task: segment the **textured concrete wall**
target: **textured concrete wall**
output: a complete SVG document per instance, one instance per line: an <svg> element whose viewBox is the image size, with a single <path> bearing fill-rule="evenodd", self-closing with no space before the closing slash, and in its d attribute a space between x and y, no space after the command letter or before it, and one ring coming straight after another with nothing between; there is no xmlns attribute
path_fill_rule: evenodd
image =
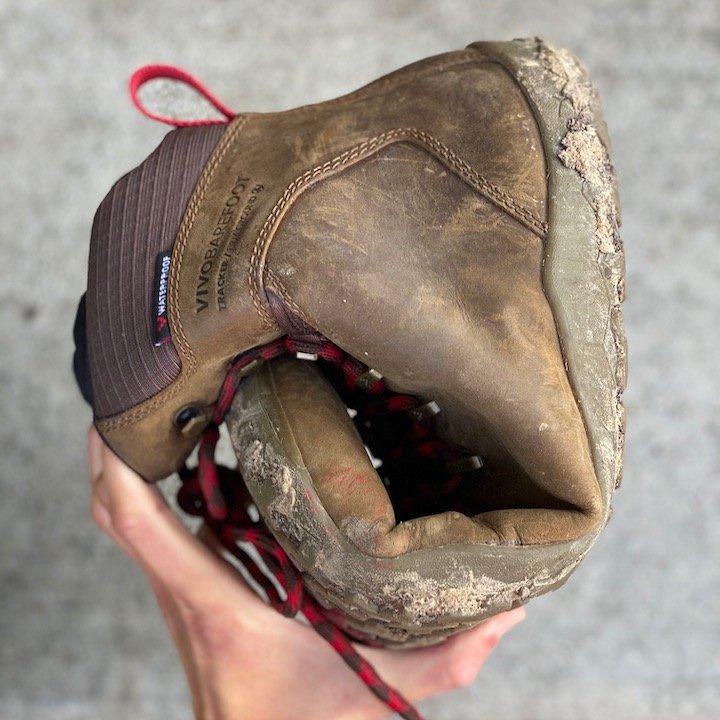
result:
<svg viewBox="0 0 720 720"><path fill-rule="evenodd" d="M387 2L190 2L3 0L0 4L0 399L4 418L0 426L0 719L52 720L190 718L186 689L169 640L142 575L91 525L84 465L84 439L89 417L70 375L71 327L76 301L83 288L88 238L94 209L114 180L150 153L166 130L137 115L126 97L125 83L134 67L150 61L174 62L195 72L236 109L279 109L335 96L415 59L486 38L502 39L539 34L580 54L602 92L622 191L629 294L625 310L631 347L626 480L616 499L616 517L584 565L562 591L531 603L527 623L506 638L473 687L425 704L430 718L703 719L720 716L720 538L719 511L720 383L718 371L720 300L720 4L713 0L614 0Z"/></svg>

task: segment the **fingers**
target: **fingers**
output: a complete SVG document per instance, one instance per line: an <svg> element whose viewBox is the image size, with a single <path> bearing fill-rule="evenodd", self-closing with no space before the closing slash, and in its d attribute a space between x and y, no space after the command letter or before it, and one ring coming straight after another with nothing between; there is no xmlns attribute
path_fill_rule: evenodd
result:
<svg viewBox="0 0 720 720"><path fill-rule="evenodd" d="M146 571L183 663L197 709L206 702L204 676L211 669L236 667L234 659L243 658L242 667L247 667L248 646L261 628L262 644L270 658L274 636L277 657L311 663L314 655L326 673L341 667L321 641L306 628L294 623L290 624L265 605L245 584L236 571L217 555L218 545L206 530L201 529L201 540L192 536L171 512L158 491L149 486L105 447L93 430L89 437L88 456L93 493L93 515L96 522ZM439 646L400 653L371 648L357 648L376 668L383 679L413 700L467 685L473 680L502 635L525 617L521 608L497 616ZM356 688L357 679L344 676L350 688Z"/></svg>
<svg viewBox="0 0 720 720"><path fill-rule="evenodd" d="M197 661L197 640L194 619L211 612L216 590L225 593L229 602L238 602L238 593L245 600L260 602L246 589L240 577L228 577L226 565L188 532L170 511L157 489L148 486L106 448L95 430L90 429L88 441L88 460L92 490L92 512L95 522L145 571L175 645L186 675L195 712L201 718L205 692L203 676Z"/></svg>
<svg viewBox="0 0 720 720"><path fill-rule="evenodd" d="M92 426L88 433L88 466L91 488L91 512L93 519L98 527L107 534L132 557L132 552L126 547L116 535L113 529L109 510L110 504L109 496L103 479L102 466L103 443L96 430Z"/></svg>
<svg viewBox="0 0 720 720"><path fill-rule="evenodd" d="M454 689L459 689L472 683L501 637L525 618L525 609L521 607L492 617L471 630L452 637L441 645L402 652L389 652L381 649L358 647L358 651L372 663L385 681L401 690L410 700L415 701Z"/></svg>
<svg viewBox="0 0 720 720"><path fill-rule="evenodd" d="M176 602L165 586L152 574L148 574L149 581L156 598L157 603L169 630L186 676L196 716L201 717L199 710L202 696L202 677L196 661L193 645L188 629Z"/></svg>
<svg viewBox="0 0 720 720"><path fill-rule="evenodd" d="M211 603L216 599L232 595L239 601L261 603L229 566L188 531L168 507L159 491L146 483L105 446L95 430L90 430L88 455L93 492L92 501L92 515L99 527L108 534L139 564L153 580L157 580L174 598L190 603Z"/></svg>

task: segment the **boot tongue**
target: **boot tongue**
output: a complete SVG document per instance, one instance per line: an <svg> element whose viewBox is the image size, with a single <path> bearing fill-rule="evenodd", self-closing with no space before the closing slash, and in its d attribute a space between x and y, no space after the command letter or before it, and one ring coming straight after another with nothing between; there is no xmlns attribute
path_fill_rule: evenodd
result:
<svg viewBox="0 0 720 720"><path fill-rule="evenodd" d="M168 134L159 146L142 164L119 180L101 203L95 216L92 230L86 307L79 306L76 324L86 328L85 333L76 333L76 358L87 358L86 366L78 376L85 398L91 399L96 418L112 417L151 397L169 385L180 371L180 360L173 344L167 320L166 292L173 246L186 208L203 169L224 130L223 125L177 129Z"/></svg>

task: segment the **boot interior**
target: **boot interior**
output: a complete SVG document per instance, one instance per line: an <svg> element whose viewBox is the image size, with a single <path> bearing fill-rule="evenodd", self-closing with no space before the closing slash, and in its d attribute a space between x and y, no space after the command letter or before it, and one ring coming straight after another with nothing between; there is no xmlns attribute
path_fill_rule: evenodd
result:
<svg viewBox="0 0 720 720"><path fill-rule="evenodd" d="M318 497L342 533L361 550L373 556L386 557L447 544L532 545L571 541L591 531L600 519L599 507L583 508L564 501L539 487L489 431L482 439L483 454L481 458L441 437L439 416L419 419L413 410L426 401L391 391L383 381L368 389L348 380L347 366L322 361L310 362L284 357L269 362L252 378L264 388L261 394L266 411L277 427L284 427L288 455L300 458L310 474Z"/></svg>

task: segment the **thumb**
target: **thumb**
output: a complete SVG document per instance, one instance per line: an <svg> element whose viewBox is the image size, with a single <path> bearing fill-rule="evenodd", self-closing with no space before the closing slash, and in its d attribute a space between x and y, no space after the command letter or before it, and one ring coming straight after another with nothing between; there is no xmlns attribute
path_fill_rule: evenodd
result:
<svg viewBox="0 0 720 720"><path fill-rule="evenodd" d="M414 701L455 689L464 687L472 683L503 635L525 618L525 609L521 607L497 615L469 630L452 637L440 645L401 652L392 652L375 648L357 647L358 651L373 665L385 681L400 688L409 699Z"/></svg>
<svg viewBox="0 0 720 720"><path fill-rule="evenodd" d="M138 563L152 579L158 580L174 597L183 599L193 605L240 593L243 601L262 605L262 601L251 591L233 568L190 533L170 509L158 489L149 485L103 444L97 432L92 430L89 436L89 460L93 486L93 514L99 526Z"/></svg>

